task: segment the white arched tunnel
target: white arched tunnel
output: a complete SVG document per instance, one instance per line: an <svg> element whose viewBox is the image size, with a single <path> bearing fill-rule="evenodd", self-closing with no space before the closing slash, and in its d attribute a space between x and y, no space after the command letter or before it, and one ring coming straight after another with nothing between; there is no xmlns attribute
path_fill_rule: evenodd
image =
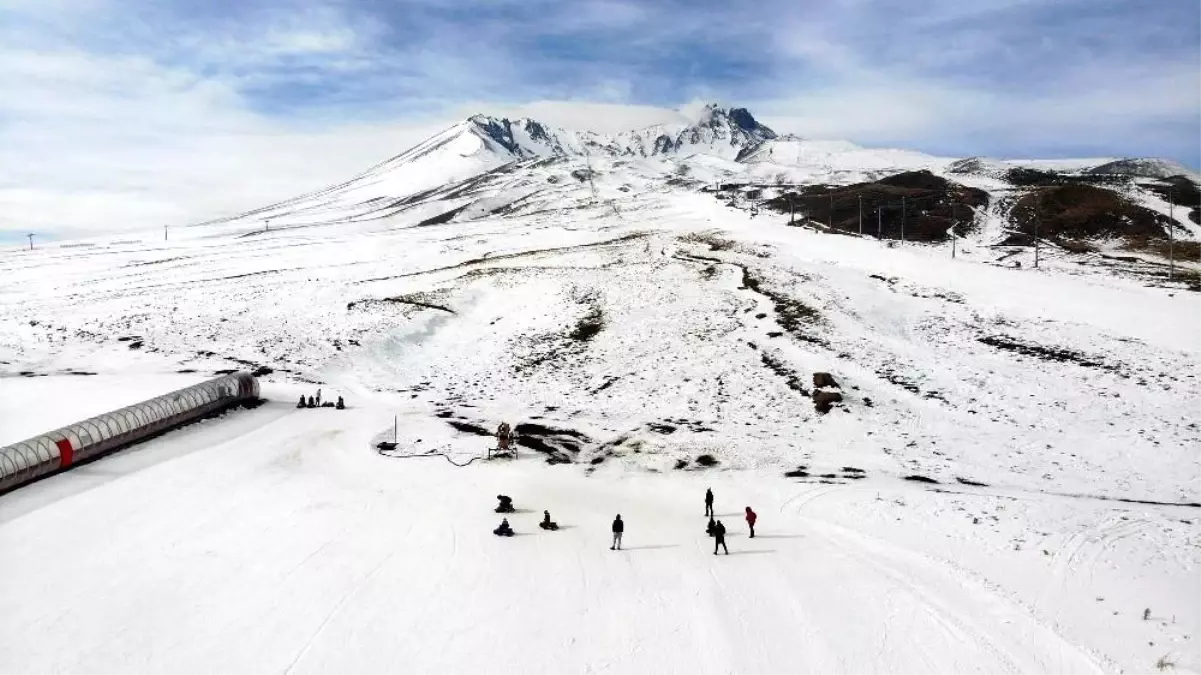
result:
<svg viewBox="0 0 1201 675"><path fill-rule="evenodd" d="M236 405L259 400L259 386L254 376L247 372L236 372L82 421L29 439L0 448L0 493L25 484L112 450L121 448L189 422Z"/></svg>

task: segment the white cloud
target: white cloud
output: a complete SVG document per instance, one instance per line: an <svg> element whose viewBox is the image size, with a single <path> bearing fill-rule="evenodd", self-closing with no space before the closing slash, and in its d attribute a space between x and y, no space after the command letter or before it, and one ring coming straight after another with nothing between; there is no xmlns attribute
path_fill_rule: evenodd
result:
<svg viewBox="0 0 1201 675"><path fill-rule="evenodd" d="M1135 67L1104 73L1080 73L1068 80L1072 84L1053 92L1019 97L964 85L954 85L914 77L870 78L842 81L834 86L812 89L797 97L751 102L751 109L776 130L817 138L844 138L867 144L898 145L964 155L990 152L1007 147L1022 155L1032 149L1053 153L1091 147L1105 154L1169 154L1173 151L1172 134L1155 129L1157 122L1196 116L1201 74L1187 66L1146 68ZM1138 139L1121 138L1133 128L1140 128Z"/></svg>
<svg viewBox="0 0 1201 675"><path fill-rule="evenodd" d="M286 124L251 111L237 93L220 82L157 66L143 59L103 58L77 53L40 54L0 52L0 90L19 93L0 106L0 113L9 120L0 129L0 213L6 214L1 230L53 232L57 236L184 224L235 213L342 180L398 152L448 124L433 117L414 117L390 123L342 123L313 128Z"/></svg>

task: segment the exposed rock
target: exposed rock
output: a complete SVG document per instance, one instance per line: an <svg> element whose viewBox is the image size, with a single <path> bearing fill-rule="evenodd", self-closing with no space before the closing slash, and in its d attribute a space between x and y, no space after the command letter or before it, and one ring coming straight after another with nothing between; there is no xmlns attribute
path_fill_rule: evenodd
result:
<svg viewBox="0 0 1201 675"><path fill-rule="evenodd" d="M822 415L830 411L835 403L841 402L843 398L841 393L837 392L817 390L813 392L812 396L816 411Z"/></svg>
<svg viewBox="0 0 1201 675"><path fill-rule="evenodd" d="M840 388L840 386L830 373L822 372L815 372L813 375L814 388L831 387Z"/></svg>

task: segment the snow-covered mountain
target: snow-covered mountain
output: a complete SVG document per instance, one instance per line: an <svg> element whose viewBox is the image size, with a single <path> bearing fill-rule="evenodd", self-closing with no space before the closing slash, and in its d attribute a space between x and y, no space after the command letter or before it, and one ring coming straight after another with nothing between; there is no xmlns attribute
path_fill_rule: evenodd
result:
<svg viewBox="0 0 1201 675"><path fill-rule="evenodd" d="M774 131L758 122L746 108L725 109L711 104L704 107L696 121L690 124L660 124L610 135L599 134L588 131L571 131L546 125L528 118L514 120L478 115L469 118L462 130L480 137L497 152L519 159L532 157L561 156L571 157L586 154L614 157L686 156L696 154L704 154L733 159L777 137Z"/></svg>
<svg viewBox="0 0 1201 675"><path fill-rule="evenodd" d="M694 192L707 186L749 184L768 186L767 199L790 189L803 199L776 204L802 204L802 214L842 209L838 218L820 214L820 223L852 223L858 235L863 217L847 207L881 208L875 233L901 232L902 198L915 199L925 236L945 241L961 204L942 214L928 202L945 189L984 190L984 199L962 211L973 224L967 233L991 244L1027 242L1036 221L1048 224L1042 231L1054 242L1088 242L1088 247L1114 247L1113 240L1151 242L1166 237L1167 218L1179 214L1178 238L1201 238L1197 215L1186 208L1173 211L1163 199L1191 208L1195 203L1187 189L1157 186L1155 176L1195 175L1178 165L1160 160L1071 159L1015 160L940 157L910 150L869 148L843 140L816 139L774 132L743 108L723 108L711 103L682 118L687 121L607 134L556 127L534 119L475 115L345 182L232 218L204 223L215 236L231 230L251 236L265 230L337 224L370 229L383 229L575 208L601 201L619 208L639 208L665 191ZM875 184L896 174L927 171L951 182L900 180L907 188ZM828 201L828 208L814 208L812 195L832 185L844 191L842 207ZM730 205L747 207L746 201L733 194ZM899 217L895 227L885 227L893 212ZM1085 185L1065 190L1064 181Z"/></svg>

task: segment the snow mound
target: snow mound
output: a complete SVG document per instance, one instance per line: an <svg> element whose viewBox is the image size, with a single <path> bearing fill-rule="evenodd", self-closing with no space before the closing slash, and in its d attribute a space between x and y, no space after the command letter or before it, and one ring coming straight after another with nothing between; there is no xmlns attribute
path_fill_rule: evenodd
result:
<svg viewBox="0 0 1201 675"><path fill-rule="evenodd" d="M1087 173L1096 174L1116 174L1147 178L1166 178L1181 175L1185 176L1198 183L1201 175L1176 161L1156 158L1131 158L1110 162L1091 168Z"/></svg>

